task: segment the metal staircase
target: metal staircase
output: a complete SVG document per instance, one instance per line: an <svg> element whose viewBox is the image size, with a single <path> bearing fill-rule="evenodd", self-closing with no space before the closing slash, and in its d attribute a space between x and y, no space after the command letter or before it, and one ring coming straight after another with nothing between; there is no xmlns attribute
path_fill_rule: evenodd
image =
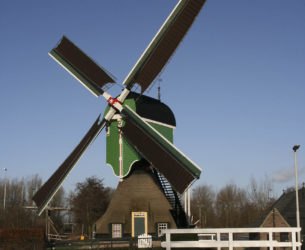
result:
<svg viewBox="0 0 305 250"><path fill-rule="evenodd" d="M159 185L165 196L169 202L172 208L171 212L174 219L178 228L188 228L189 226L188 220L180 200L180 195L174 190L173 189L166 178L159 172L155 169L153 169L153 172L157 182Z"/></svg>

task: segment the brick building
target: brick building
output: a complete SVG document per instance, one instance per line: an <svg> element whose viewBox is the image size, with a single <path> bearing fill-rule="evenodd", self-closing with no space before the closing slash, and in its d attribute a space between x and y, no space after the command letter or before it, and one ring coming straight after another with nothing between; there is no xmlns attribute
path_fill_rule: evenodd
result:
<svg viewBox="0 0 305 250"><path fill-rule="evenodd" d="M289 191L284 191L278 200L274 202L274 203L267 211L263 217L257 220L253 226L256 227L296 227L296 194L294 189ZM301 237L304 241L305 225L305 188L303 184L303 187L299 189L299 201L300 221L301 229L302 227ZM280 241L284 241L289 240L291 236L286 233L282 233L277 235L277 234L273 236L276 240ZM261 239L268 239L268 235L263 233L260 237ZM302 245L302 250L305 250L305 244ZM258 237L258 235L253 235L250 237Z"/></svg>

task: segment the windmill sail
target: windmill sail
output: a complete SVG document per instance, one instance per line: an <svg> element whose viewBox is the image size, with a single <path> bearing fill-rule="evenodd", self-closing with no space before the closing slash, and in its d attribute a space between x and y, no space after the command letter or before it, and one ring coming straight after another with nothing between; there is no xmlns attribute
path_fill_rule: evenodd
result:
<svg viewBox="0 0 305 250"><path fill-rule="evenodd" d="M164 23L156 35L146 49L134 67L124 81L124 84L130 89L134 83L138 83L141 87L141 92L143 93L161 71L184 37L189 29L206 1L207 0L180 0L170 15Z"/></svg>
<svg viewBox="0 0 305 250"><path fill-rule="evenodd" d="M67 37L63 36L59 44L49 54L71 74L78 80L90 91L96 96L98 96L103 93L102 87L106 84L115 82L109 75L105 70L98 65L89 57L68 39Z"/></svg>
<svg viewBox="0 0 305 250"><path fill-rule="evenodd" d="M86 150L98 135L105 125L107 121L103 120L100 123L100 115L90 129L77 146L72 152L54 173L42 187L36 193L33 198L38 208L38 214L40 215L48 204L59 188L66 177L81 157Z"/></svg>
<svg viewBox="0 0 305 250"><path fill-rule="evenodd" d="M44 209L55 194L68 174L89 146L104 127L110 121L117 111L121 111L122 115L126 118L125 125L122 130L127 139L137 148L139 152L157 168L168 180L179 193L183 192L188 185L195 179L200 177L201 169L168 141L134 112L127 107L122 109L122 104L135 83L140 84L142 93L144 92L163 68L182 40L200 11L206 0L180 0L176 6L131 71L123 82L126 86L118 98L114 99L102 89L103 86L114 81L105 70L98 65L68 39L64 36L56 48L53 49L49 54L96 96L103 95L112 106L107 113L101 122L98 118L85 136L74 150L50 178L34 196L33 199L39 208L38 213L41 214Z"/></svg>
<svg viewBox="0 0 305 250"><path fill-rule="evenodd" d="M124 135L131 144L157 169L165 176L174 188L176 190L180 193L184 192L184 191L193 180L199 178L201 171L199 167L180 151L171 143L130 108L126 105L122 111L125 123L122 129Z"/></svg>

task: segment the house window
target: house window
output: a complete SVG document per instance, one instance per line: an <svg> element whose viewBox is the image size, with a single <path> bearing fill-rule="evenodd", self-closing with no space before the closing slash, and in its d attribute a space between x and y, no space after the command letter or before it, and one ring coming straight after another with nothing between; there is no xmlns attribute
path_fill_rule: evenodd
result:
<svg viewBox="0 0 305 250"><path fill-rule="evenodd" d="M161 231L168 228L168 223L158 223L158 234L159 238L161 235Z"/></svg>
<svg viewBox="0 0 305 250"><path fill-rule="evenodd" d="M112 238L121 238L122 236L122 224L112 224Z"/></svg>
<svg viewBox="0 0 305 250"><path fill-rule="evenodd" d="M289 234L287 233L280 233L280 241L283 242L288 242L289 240Z"/></svg>

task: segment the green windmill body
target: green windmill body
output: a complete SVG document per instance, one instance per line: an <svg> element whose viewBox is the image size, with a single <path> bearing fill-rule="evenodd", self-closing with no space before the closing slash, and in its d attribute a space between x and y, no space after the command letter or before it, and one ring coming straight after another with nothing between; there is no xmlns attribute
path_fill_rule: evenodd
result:
<svg viewBox="0 0 305 250"><path fill-rule="evenodd" d="M124 124L124 120L120 115L115 115L113 120L107 128L106 147L106 163L113 168L114 173L117 177L122 178L126 177L134 164L143 158L139 152L127 141L120 129ZM167 105L157 100L147 96L141 96L137 93L131 92L128 96L123 105L124 106L128 105L129 107L143 118L155 129L160 133L168 140L173 143L173 131L176 125L174 115ZM105 111L105 115L107 113L110 107L108 106Z"/></svg>
<svg viewBox="0 0 305 250"><path fill-rule="evenodd" d="M141 149L138 150L135 145L126 138L124 134L124 127L126 123L125 117L116 114L106 129L106 162L113 168L114 174L121 179L104 214L96 221L95 225L97 238L112 237L134 237L144 233L159 236L161 228L184 228L189 226L189 222L180 202L180 197L175 190L173 190L167 179L158 171L159 165L154 165L145 157L141 155ZM130 92L123 105L129 107L159 133L173 144L173 132L176 126L175 116L168 106L160 101L150 97L132 92ZM148 142L144 138L140 138L144 143ZM107 107L105 113L106 115L110 107ZM115 232L119 231L118 236Z"/></svg>

